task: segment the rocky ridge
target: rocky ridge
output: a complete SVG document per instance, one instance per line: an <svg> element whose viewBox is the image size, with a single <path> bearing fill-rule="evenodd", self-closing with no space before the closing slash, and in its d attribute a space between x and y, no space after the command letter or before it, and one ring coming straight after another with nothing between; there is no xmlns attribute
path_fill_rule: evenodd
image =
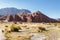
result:
<svg viewBox="0 0 60 40"><path fill-rule="evenodd" d="M3 20L7 22L15 21L18 22L18 21L21 22L58 22L58 21L45 15L39 11L38 11L31 13L27 13L27 14L23 12L21 13L14 14L10 14L6 15L1 18L0 19L1 20ZM4 18L6 19L3 19Z"/></svg>

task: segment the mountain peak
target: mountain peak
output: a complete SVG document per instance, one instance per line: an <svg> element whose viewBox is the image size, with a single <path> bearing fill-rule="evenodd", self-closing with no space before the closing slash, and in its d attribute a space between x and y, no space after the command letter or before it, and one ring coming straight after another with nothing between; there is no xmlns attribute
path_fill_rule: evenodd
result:
<svg viewBox="0 0 60 40"><path fill-rule="evenodd" d="M0 14L12 14L23 13L23 12L26 13L30 13L32 12L26 9L19 9L12 7L8 8L4 8L0 9Z"/></svg>

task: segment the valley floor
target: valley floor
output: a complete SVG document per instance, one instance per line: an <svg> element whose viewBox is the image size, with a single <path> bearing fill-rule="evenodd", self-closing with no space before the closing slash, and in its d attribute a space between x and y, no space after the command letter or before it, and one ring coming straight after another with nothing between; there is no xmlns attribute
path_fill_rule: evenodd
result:
<svg viewBox="0 0 60 40"><path fill-rule="evenodd" d="M8 40L60 40L60 23L25 23L24 21L23 23L19 23L19 22L17 24L14 24L13 22L7 22L7 23L0 23L0 30L1 32L0 33L4 34L4 36L2 35L2 37L4 39L4 38ZM18 27L19 26L20 28L18 32L15 31L10 31L10 32L8 32L11 29L10 27L12 26L13 29L13 25L14 27ZM5 29L4 32L2 32L1 28ZM0 40L1 40L1 37L0 37ZM6 29L7 29L7 30ZM1 35L0 35L1 36ZM5 36L5 37L4 37Z"/></svg>

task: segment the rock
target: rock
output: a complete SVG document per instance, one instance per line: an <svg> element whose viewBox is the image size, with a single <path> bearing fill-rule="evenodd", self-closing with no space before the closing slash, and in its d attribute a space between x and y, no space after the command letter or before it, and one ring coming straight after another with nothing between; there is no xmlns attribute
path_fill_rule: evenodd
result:
<svg viewBox="0 0 60 40"><path fill-rule="evenodd" d="M33 36L31 38L31 40L46 40L46 36L44 35L38 34L37 33L33 34Z"/></svg>
<svg viewBox="0 0 60 40"><path fill-rule="evenodd" d="M57 22L57 20L50 18L39 11L35 11L37 12L32 13L33 19L32 18L33 22Z"/></svg>
<svg viewBox="0 0 60 40"><path fill-rule="evenodd" d="M6 19L6 21L11 22L9 21L13 21L13 16L12 15L8 15Z"/></svg>
<svg viewBox="0 0 60 40"><path fill-rule="evenodd" d="M21 21L21 18L16 14L13 15L13 20L16 21Z"/></svg>
<svg viewBox="0 0 60 40"><path fill-rule="evenodd" d="M20 21L22 19L16 14L12 15L8 15L6 19L8 22L13 21Z"/></svg>
<svg viewBox="0 0 60 40"><path fill-rule="evenodd" d="M33 16L30 14L28 14L26 18L27 18L27 22L32 22Z"/></svg>

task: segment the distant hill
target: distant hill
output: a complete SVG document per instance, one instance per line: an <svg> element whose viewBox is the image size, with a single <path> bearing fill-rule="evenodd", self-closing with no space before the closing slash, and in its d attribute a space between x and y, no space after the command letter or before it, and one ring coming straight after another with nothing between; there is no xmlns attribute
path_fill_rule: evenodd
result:
<svg viewBox="0 0 60 40"><path fill-rule="evenodd" d="M24 9L19 9L11 7L12 8L4 8L0 9L0 14L12 14L23 13L23 12L26 13L31 13L31 11Z"/></svg>
<svg viewBox="0 0 60 40"><path fill-rule="evenodd" d="M60 18L55 19L59 21L60 21Z"/></svg>
<svg viewBox="0 0 60 40"><path fill-rule="evenodd" d="M26 14L20 14L8 15L6 19L7 22L15 21L20 22L18 21L23 22L47 22L45 23L54 22L52 23L57 22L58 22L58 21L49 17L45 15L39 11L37 11L32 13L28 14L30 13Z"/></svg>
<svg viewBox="0 0 60 40"><path fill-rule="evenodd" d="M0 21L11 22L11 21L14 22L14 21L21 22L47 22L45 23L54 22L60 22L58 20L51 18L47 16L39 11L38 11L31 13L31 11L24 9L11 8L2 8L4 9L0 9L0 14L4 14L2 15L0 15Z"/></svg>

